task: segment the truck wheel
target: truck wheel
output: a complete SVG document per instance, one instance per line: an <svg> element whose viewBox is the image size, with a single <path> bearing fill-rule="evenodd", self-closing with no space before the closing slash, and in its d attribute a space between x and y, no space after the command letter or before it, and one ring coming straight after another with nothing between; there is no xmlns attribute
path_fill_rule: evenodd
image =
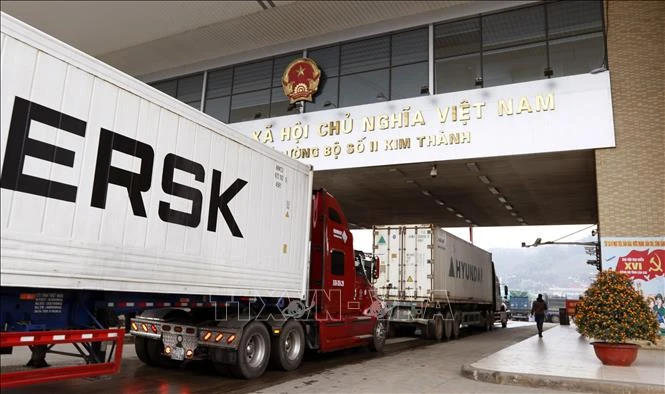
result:
<svg viewBox="0 0 665 394"><path fill-rule="evenodd" d="M445 312L444 323L444 336L447 341L451 339L453 328L453 319L452 315L450 311Z"/></svg>
<svg viewBox="0 0 665 394"><path fill-rule="evenodd" d="M434 316L433 339L437 341L441 341L443 339L444 335L444 323L443 318L441 314L438 314Z"/></svg>
<svg viewBox="0 0 665 394"><path fill-rule="evenodd" d="M287 371L291 371L297 369L300 365L304 356L305 346L305 340L304 331L300 323L290 319L282 328L279 337L271 337L271 345L270 364L275 368Z"/></svg>
<svg viewBox="0 0 665 394"><path fill-rule="evenodd" d="M460 332L461 319L462 317L460 312L454 312L454 317L452 331L452 338L455 339L459 338Z"/></svg>
<svg viewBox="0 0 665 394"><path fill-rule="evenodd" d="M434 323L433 319L429 319L426 323L420 330L421 334L420 335L422 339L424 339L428 340L433 339L434 333Z"/></svg>
<svg viewBox="0 0 665 394"><path fill-rule="evenodd" d="M486 332L489 332L492 328L494 321L493 313L489 311L488 311L483 314L483 316L485 321L484 328Z"/></svg>
<svg viewBox="0 0 665 394"><path fill-rule="evenodd" d="M138 336L135 339L135 351L138 357L141 361L147 365L152 366L156 366L155 360L152 359L148 353L147 344L150 339Z"/></svg>
<svg viewBox="0 0 665 394"><path fill-rule="evenodd" d="M374 327L371 340L368 346L371 351L376 352L381 352L383 349L385 344L386 336L385 322L377 319L377 321Z"/></svg>
<svg viewBox="0 0 665 394"><path fill-rule="evenodd" d="M252 379L261 376L264 372L268 364L270 357L270 339L269 334L265 326L258 322L251 322L243 331L237 353L237 363L230 366L230 371L236 378L247 379Z"/></svg>
<svg viewBox="0 0 665 394"><path fill-rule="evenodd" d="M502 321L502 327L505 328L507 327L507 321Z"/></svg>

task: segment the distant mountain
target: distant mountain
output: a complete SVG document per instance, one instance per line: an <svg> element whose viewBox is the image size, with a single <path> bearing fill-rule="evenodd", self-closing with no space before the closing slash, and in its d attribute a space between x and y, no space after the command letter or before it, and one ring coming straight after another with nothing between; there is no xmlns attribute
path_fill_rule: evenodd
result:
<svg viewBox="0 0 665 394"><path fill-rule="evenodd" d="M497 273L501 279L502 283L506 284L512 290L526 290L533 294L542 293L575 293L574 289L585 289L593 280L597 271L594 266L586 264L586 261L595 258L593 256L586 254L584 246L574 245L542 245L538 247L517 249L513 248L490 248L489 250L493 255ZM593 238L579 240L574 242L582 242L593 241Z"/></svg>

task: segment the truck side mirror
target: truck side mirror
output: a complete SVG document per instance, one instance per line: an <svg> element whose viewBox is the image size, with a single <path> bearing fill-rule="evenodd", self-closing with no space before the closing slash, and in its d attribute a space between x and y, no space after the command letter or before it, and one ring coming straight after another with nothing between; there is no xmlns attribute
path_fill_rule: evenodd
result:
<svg viewBox="0 0 665 394"><path fill-rule="evenodd" d="M372 278L375 280L377 280L379 278L380 274L380 260L378 257L374 256L374 269L372 274Z"/></svg>

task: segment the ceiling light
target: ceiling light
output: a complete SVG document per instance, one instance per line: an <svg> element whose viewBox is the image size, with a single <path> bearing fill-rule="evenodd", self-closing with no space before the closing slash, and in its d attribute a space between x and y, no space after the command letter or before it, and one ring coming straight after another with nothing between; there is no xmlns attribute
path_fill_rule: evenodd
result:
<svg viewBox="0 0 665 394"><path fill-rule="evenodd" d="M388 172L397 172L397 169L395 168L390 168L389 167Z"/></svg>
<svg viewBox="0 0 665 394"><path fill-rule="evenodd" d="M435 201L437 204L442 206L445 205L444 201L440 200L435 200Z"/></svg>
<svg viewBox="0 0 665 394"><path fill-rule="evenodd" d="M414 180L412 179L407 179L406 182L408 184L413 184L414 182Z"/></svg>
<svg viewBox="0 0 665 394"><path fill-rule="evenodd" d="M472 224L472 221L470 219L466 219L465 222L469 224Z"/></svg>
<svg viewBox="0 0 665 394"><path fill-rule="evenodd" d="M510 204L507 204L503 206L505 207L505 208L510 211L514 209L513 208Z"/></svg>
<svg viewBox="0 0 665 394"><path fill-rule="evenodd" d="M513 212L510 212L511 215L515 217L518 215L517 212L511 211Z"/></svg>
<svg viewBox="0 0 665 394"><path fill-rule="evenodd" d="M507 204L507 200L502 196L499 196L498 199L500 202L505 204L506 202Z"/></svg>
<svg viewBox="0 0 665 394"><path fill-rule="evenodd" d="M431 196L431 192L427 190L423 190L421 191L423 195L427 196Z"/></svg>
<svg viewBox="0 0 665 394"><path fill-rule="evenodd" d="M482 175L484 176L479 176L480 181L486 184L491 184L491 183L490 179L486 176Z"/></svg>
<svg viewBox="0 0 665 394"><path fill-rule="evenodd" d="M464 216L460 213L458 213L454 216L457 216L459 218L464 218Z"/></svg>
<svg viewBox="0 0 665 394"><path fill-rule="evenodd" d="M437 168L436 165L433 165L430 171L429 175L433 178L437 176L438 174Z"/></svg>
<svg viewBox="0 0 665 394"><path fill-rule="evenodd" d="M479 168L475 162L468 162L470 163L466 163L467 168L472 172L479 172Z"/></svg>
<svg viewBox="0 0 665 394"><path fill-rule="evenodd" d="M453 212L455 211L454 208L450 207L446 207L446 208L449 212Z"/></svg>
<svg viewBox="0 0 665 394"><path fill-rule="evenodd" d="M494 188L496 187L491 186L487 188L492 194L496 195L500 194L498 190L498 189Z"/></svg>
<svg viewBox="0 0 665 394"><path fill-rule="evenodd" d="M516 220L519 222L524 222L524 219L520 217L519 216Z"/></svg>

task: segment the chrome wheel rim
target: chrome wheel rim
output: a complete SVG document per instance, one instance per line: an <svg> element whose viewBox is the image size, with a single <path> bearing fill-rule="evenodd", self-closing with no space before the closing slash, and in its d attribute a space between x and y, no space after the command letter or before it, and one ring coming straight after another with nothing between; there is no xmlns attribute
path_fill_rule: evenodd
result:
<svg viewBox="0 0 665 394"><path fill-rule="evenodd" d="M296 360L300 354L302 346L302 342L301 337L294 331L296 330L291 330L286 336L284 340L284 348L286 356L289 360Z"/></svg>
<svg viewBox="0 0 665 394"><path fill-rule="evenodd" d="M254 368L259 367L262 363L265 357L266 351L266 343L260 335L256 334L251 336L247 342L245 349L245 357L247 364Z"/></svg>

